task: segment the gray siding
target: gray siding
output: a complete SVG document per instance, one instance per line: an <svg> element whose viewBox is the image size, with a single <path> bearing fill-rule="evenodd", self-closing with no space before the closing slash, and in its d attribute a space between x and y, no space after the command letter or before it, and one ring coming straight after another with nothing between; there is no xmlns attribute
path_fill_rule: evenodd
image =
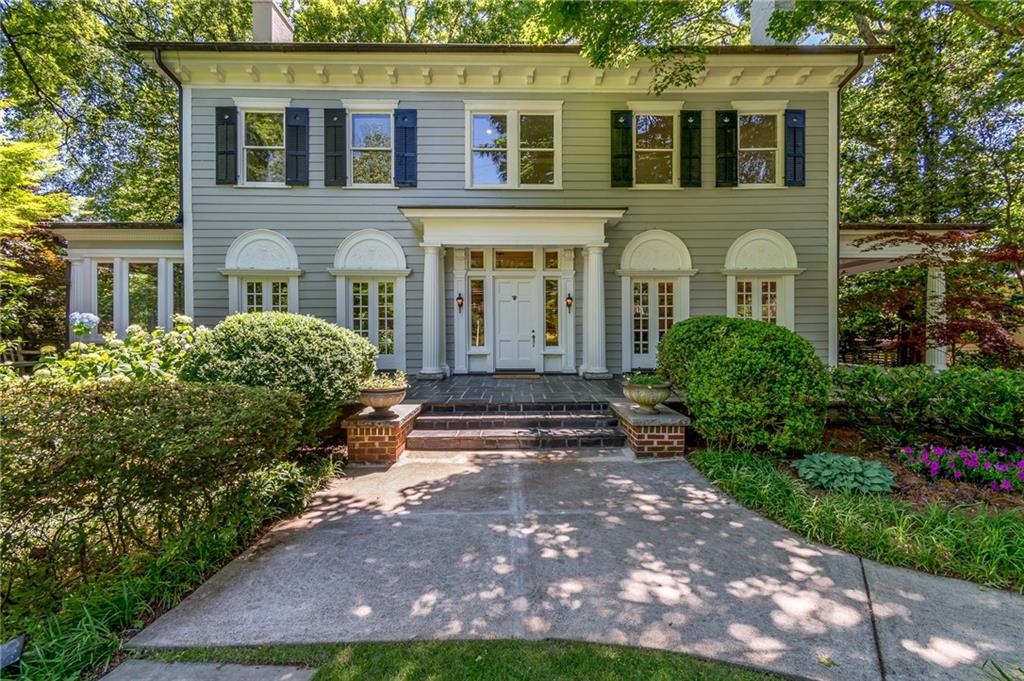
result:
<svg viewBox="0 0 1024 681"><path fill-rule="evenodd" d="M742 92L725 95L688 94L684 108L703 110L703 187L671 190L614 189L610 187L609 111L627 108L626 99L639 99L635 94L564 93L562 174L564 190L465 190L464 185L464 98L484 99L484 93L401 92L400 107L418 110L418 187L393 190L347 189L323 186L323 109L340 106L339 97L358 97L360 93L295 90L233 90L194 89L192 98L192 176L195 315L199 323L213 324L227 313L227 280L218 273L231 240L251 228L277 229L294 243L301 266L300 311L335 322L335 281L327 272L340 241L356 230L374 227L391 233L403 245L412 275L408 278L406 316L408 370L414 371L420 367L423 285L421 240L398 210L398 206L451 205L507 207L629 207L621 223L607 231L606 280L608 365L615 372L621 365L620 279L615 275L624 247L635 234L654 227L673 232L686 243L698 274L691 279L690 315L725 314L727 280L720 272L731 241L752 228L773 228L792 242L804 273L795 279L795 330L810 340L823 358L827 356L828 301L827 297L828 159L827 100L826 93L773 93L773 98L788 99L790 108L806 109L806 187L754 190L714 188L714 110L731 108L729 100L745 97ZM290 96L293 106L310 108L310 187L297 188L239 188L214 185L214 106L232 105L235 96L261 97ZM449 315L446 360L453 365L453 335ZM493 99L508 99L508 93L495 93ZM762 93L749 92L748 99L762 98ZM582 360L582 347L577 348L577 364ZM582 304L582 280L576 289ZM576 335L581 346L582 328Z"/></svg>

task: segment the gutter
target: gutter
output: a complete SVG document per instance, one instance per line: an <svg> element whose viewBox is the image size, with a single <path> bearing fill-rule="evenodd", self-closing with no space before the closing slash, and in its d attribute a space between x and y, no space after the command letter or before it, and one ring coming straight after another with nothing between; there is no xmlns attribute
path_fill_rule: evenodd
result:
<svg viewBox="0 0 1024 681"><path fill-rule="evenodd" d="M183 169L185 161L183 154L183 90L181 82L162 60L161 46L153 46L155 63L174 84L177 90L178 108L179 136L178 152L179 160L178 182L179 186L179 212L175 222L183 225L184 211L184 180Z"/></svg>

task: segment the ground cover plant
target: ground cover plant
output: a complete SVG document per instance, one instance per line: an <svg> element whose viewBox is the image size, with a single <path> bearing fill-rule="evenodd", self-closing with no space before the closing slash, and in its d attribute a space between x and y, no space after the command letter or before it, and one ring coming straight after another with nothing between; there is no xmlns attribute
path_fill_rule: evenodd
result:
<svg viewBox="0 0 1024 681"><path fill-rule="evenodd" d="M987 449L949 448L938 446L925 446L918 449L909 446L902 449L898 458L906 468L934 478L943 477L948 479L985 484L995 490L1009 491L1016 490L1024 495L1024 447Z"/></svg>
<svg viewBox="0 0 1024 681"><path fill-rule="evenodd" d="M301 411L304 424L302 440L315 443L317 436L336 421L343 405L357 401L361 381L375 370L376 348L358 334L311 316L274 312L231 315L211 329L197 334L194 345L183 361L179 378L189 381L234 383L291 392L304 398Z"/></svg>
<svg viewBox="0 0 1024 681"><path fill-rule="evenodd" d="M663 651L565 641L413 641L409 642L301 646L295 645L252 648L204 648L151 653L148 657L170 661L236 663L241 664L293 664L319 668L313 681L402 681L408 679L443 679L457 681L532 681L540 678L561 681L771 681L783 681L779 676Z"/></svg>
<svg viewBox="0 0 1024 681"><path fill-rule="evenodd" d="M751 452L707 449L692 453L690 460L710 481L744 505L763 514L809 539L827 544L888 564L967 579L982 584L1024 593L1024 506L1014 506L998 509L982 504L945 506L937 503L926 503L918 507L893 495L842 493L817 491L785 470L785 463Z"/></svg>
<svg viewBox="0 0 1024 681"><path fill-rule="evenodd" d="M55 381L19 381L0 390L0 420L4 425L5 446L0 454L4 478L3 506L0 510L0 634L5 639L29 633L21 679L68 679L101 665L119 649L124 630L140 626L152 609L170 606L248 544L268 521L296 512L334 469L329 458L295 462L290 458L302 423L296 416L301 397L248 386L125 380L70 383Z"/></svg>
<svg viewBox="0 0 1024 681"><path fill-rule="evenodd" d="M801 479L816 487L838 492L875 493L889 493L895 486L895 478L888 468L876 461L866 461L856 457L823 452L813 454L796 461L791 464L797 471Z"/></svg>
<svg viewBox="0 0 1024 681"><path fill-rule="evenodd" d="M659 346L658 360L659 372L680 388L695 429L710 443L718 447L758 450L780 455L790 452L809 453L818 447L824 429L830 382L828 372L809 342L788 329L760 321L714 317L698 317L674 324Z"/></svg>

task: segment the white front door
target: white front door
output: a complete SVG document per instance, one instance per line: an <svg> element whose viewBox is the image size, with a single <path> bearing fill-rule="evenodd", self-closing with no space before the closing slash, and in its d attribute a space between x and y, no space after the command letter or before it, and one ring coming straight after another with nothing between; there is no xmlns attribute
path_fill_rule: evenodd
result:
<svg viewBox="0 0 1024 681"><path fill-rule="evenodd" d="M495 296L497 312L495 369L534 369L536 364L537 350L537 303L535 293L536 280L532 278L495 278Z"/></svg>

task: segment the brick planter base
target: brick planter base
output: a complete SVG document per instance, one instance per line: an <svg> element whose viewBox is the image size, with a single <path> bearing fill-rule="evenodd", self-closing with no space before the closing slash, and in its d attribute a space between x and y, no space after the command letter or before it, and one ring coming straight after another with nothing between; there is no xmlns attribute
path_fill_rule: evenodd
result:
<svg viewBox="0 0 1024 681"><path fill-rule="evenodd" d="M408 434L412 429L416 418L422 409L422 405L410 405L402 404L391 408L395 415L385 419L371 417L373 409L368 407L343 421L341 425L346 431L349 463L393 464L405 449Z"/></svg>
<svg viewBox="0 0 1024 681"><path fill-rule="evenodd" d="M645 458L657 457L662 458L680 456L686 454L686 428L689 424L689 418L662 405L657 406L658 414L648 414L636 411L634 404L625 399L611 401L609 405L619 420L620 426L626 435L628 443L638 457Z"/></svg>

